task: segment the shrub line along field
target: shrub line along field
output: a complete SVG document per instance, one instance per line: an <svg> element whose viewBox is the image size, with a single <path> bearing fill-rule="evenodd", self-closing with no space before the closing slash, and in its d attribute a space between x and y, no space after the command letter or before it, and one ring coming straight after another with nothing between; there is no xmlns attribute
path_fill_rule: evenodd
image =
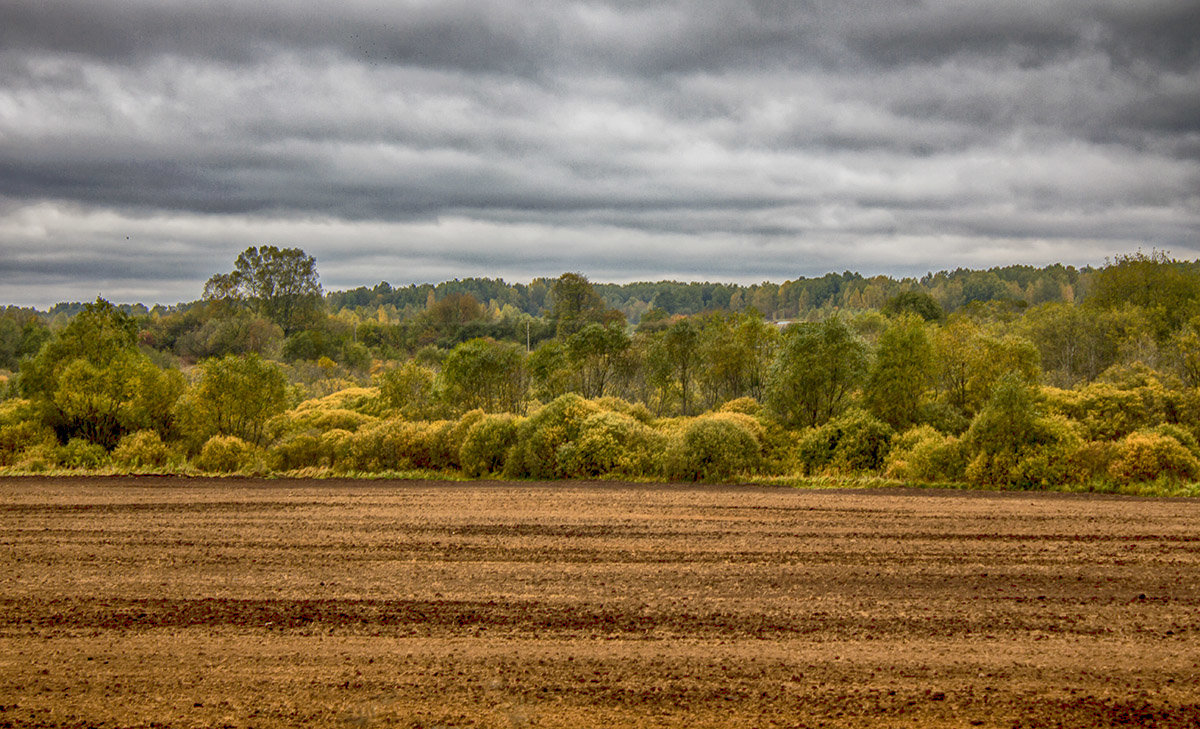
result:
<svg viewBox="0 0 1200 729"><path fill-rule="evenodd" d="M767 487L561 482L337 481L115 477L0 479L0 726L86 727L310 726L451 727L719 727L778 726L1063 727L1200 725L1200 505L1194 501L1063 494L892 489L806 491Z"/></svg>

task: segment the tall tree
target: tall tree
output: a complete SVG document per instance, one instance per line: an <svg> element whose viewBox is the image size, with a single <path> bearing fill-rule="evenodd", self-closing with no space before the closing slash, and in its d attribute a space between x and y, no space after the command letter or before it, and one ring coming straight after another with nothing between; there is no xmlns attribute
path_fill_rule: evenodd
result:
<svg viewBox="0 0 1200 729"><path fill-rule="evenodd" d="M198 449L211 435L232 435L251 443L262 443L266 421L286 409L288 404L287 379L278 365L252 354L241 357L229 356L218 359L211 359L202 364L199 382L183 403L181 415L187 422L187 427L193 439L193 447Z"/></svg>
<svg viewBox="0 0 1200 729"><path fill-rule="evenodd" d="M479 408L489 412L522 412L527 388L524 348L516 344L499 342L486 338L474 338L455 347L445 359L440 373L443 397L452 408L463 411Z"/></svg>
<svg viewBox="0 0 1200 729"><path fill-rule="evenodd" d="M581 394L590 398L600 397L604 395L618 358L630 345L630 339L622 326L606 326L592 322L569 337L565 341L567 357L579 380Z"/></svg>
<svg viewBox="0 0 1200 729"><path fill-rule="evenodd" d="M874 415L899 431L917 422L917 413L921 398L929 388L933 357L933 347L922 320L916 314L908 314L893 321L881 336L875 359L865 391L865 401Z"/></svg>
<svg viewBox="0 0 1200 729"><path fill-rule="evenodd" d="M680 414L691 415L693 407L692 399L699 361L700 337L698 326L689 318L679 318L667 328L649 336L653 338L647 350L647 367L650 379L659 391L658 408L660 412L670 400L678 397Z"/></svg>
<svg viewBox="0 0 1200 729"><path fill-rule="evenodd" d="M244 251L236 258L234 272L214 275L205 285L204 298L213 301L238 301L248 303L254 310L275 322L289 335L315 324L323 307L322 291L318 278L315 258L296 248L281 249L274 246L252 247Z"/></svg>
<svg viewBox="0 0 1200 729"><path fill-rule="evenodd" d="M578 332L590 323L614 323L619 319L623 325L623 316L619 313L608 309L604 302L584 275L577 273L564 273L554 282L550 292L551 306L550 314L556 325L557 336L561 339Z"/></svg>
<svg viewBox="0 0 1200 729"><path fill-rule="evenodd" d="M63 441L79 436L111 449L124 433L153 427L164 434L171 424L171 410L183 387L183 376L175 370L165 372L157 367L136 346L136 322L107 301L98 298L96 302L90 303L33 357L22 364L19 383L23 393L37 404L44 422L55 430Z"/></svg>
<svg viewBox="0 0 1200 729"><path fill-rule="evenodd" d="M820 323L803 323L790 326L784 333L781 345L772 366L767 395L768 405L789 425L818 426L840 413L844 409L851 394L864 378L868 363L867 347L844 322L835 317Z"/></svg>
<svg viewBox="0 0 1200 729"><path fill-rule="evenodd" d="M1138 253L1117 257L1114 262L1096 273L1085 301L1086 305L1109 309L1122 307L1130 304L1144 308L1149 312L1155 327L1155 336L1162 342L1200 311L1200 275L1194 267L1172 259L1164 252Z"/></svg>
<svg viewBox="0 0 1200 729"><path fill-rule="evenodd" d="M778 328L767 322L754 310L739 314L715 313L705 316L701 321L699 360L704 363L697 376L706 407L712 408L738 397L748 396L762 401L769 367L779 337Z"/></svg>

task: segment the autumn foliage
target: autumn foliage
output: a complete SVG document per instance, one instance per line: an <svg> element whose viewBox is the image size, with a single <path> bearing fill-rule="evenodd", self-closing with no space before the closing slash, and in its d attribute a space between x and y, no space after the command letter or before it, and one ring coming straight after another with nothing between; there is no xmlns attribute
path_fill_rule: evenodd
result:
<svg viewBox="0 0 1200 729"><path fill-rule="evenodd" d="M422 306L404 315L384 309L314 314L315 278L304 291L302 318L291 299L272 302L264 285L214 288L198 310L143 319L100 299L47 328L26 311L0 315L8 370L0 371L0 469L19 473L52 470L313 474L394 474L428 472L469 477L670 479L715 481L840 478L1024 488L1119 488L1137 484L1193 484L1200 475L1200 274L1193 265L1139 253L1085 275L1051 267L1021 286L1005 284L999 274L933 277L884 296L842 293L843 308L815 308L800 322L771 322L744 298L725 297L717 308L682 316L654 306L614 308L608 287L574 274L519 290L545 306L536 317L503 300L507 284L486 289L498 297L484 302L462 289L439 299L431 288ZM840 282L827 277L758 301L776 313L796 290L810 306L821 287ZM199 332L230 334L223 353L193 347ZM664 286L650 299L678 308L684 288ZM289 322L258 326L255 316ZM194 361L178 354L207 352Z"/></svg>

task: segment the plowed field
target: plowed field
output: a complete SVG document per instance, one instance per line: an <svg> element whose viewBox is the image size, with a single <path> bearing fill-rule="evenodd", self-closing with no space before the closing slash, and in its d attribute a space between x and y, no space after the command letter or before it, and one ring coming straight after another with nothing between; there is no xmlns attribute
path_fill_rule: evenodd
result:
<svg viewBox="0 0 1200 729"><path fill-rule="evenodd" d="M846 726L993 727L1200 726L1200 503L1192 501L947 491L804 491L742 487L595 484L273 481L137 479L0 479L0 726L287 727L695 727Z"/></svg>

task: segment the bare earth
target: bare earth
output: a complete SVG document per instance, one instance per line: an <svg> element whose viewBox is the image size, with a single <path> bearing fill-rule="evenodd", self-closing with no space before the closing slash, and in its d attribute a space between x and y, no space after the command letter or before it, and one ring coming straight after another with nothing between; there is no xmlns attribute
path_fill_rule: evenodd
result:
<svg viewBox="0 0 1200 729"><path fill-rule="evenodd" d="M1195 501L938 491L804 491L742 487L595 484L273 481L136 479L0 479L0 727L14 726L657 727L881 726L962 727L1200 727L1200 504Z"/></svg>

